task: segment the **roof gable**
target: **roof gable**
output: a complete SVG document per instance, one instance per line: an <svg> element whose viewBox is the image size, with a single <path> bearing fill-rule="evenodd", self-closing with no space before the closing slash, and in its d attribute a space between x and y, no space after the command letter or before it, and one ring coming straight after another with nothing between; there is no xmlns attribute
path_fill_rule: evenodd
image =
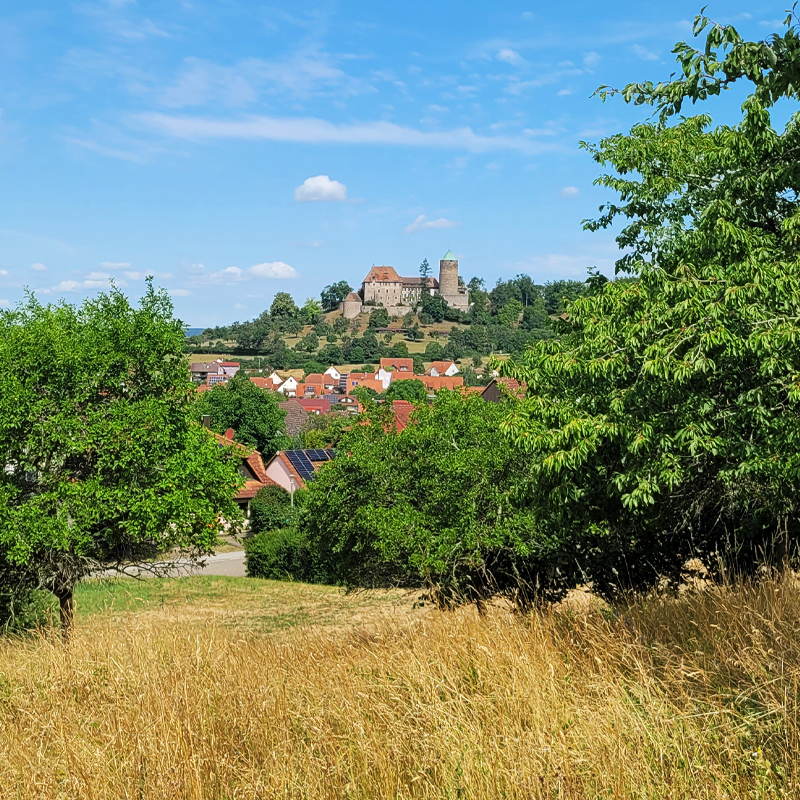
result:
<svg viewBox="0 0 800 800"><path fill-rule="evenodd" d="M364 280L364 283L381 282L400 282L401 278L392 266L373 266Z"/></svg>

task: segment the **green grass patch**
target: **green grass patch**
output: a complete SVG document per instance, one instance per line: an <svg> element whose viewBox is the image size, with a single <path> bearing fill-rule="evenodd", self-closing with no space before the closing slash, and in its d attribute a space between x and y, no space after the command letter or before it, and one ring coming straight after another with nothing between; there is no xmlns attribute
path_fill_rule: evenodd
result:
<svg viewBox="0 0 800 800"><path fill-rule="evenodd" d="M349 595L337 587L248 578L203 575L177 578L150 578L146 579L120 578L86 581L76 588L76 620L78 625L113 619L123 621L137 615L161 616L189 626L213 623L266 633L299 625L331 627L358 625L369 619L397 609L409 610L415 598L407 593L398 591L363 592Z"/></svg>

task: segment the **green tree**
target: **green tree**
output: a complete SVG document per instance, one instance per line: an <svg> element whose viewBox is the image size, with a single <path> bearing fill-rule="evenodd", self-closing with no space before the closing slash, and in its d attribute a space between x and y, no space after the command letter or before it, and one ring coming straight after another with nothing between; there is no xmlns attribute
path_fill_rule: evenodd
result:
<svg viewBox="0 0 800 800"><path fill-rule="evenodd" d="M385 397L387 401L400 400L406 400L416 404L422 404L426 402L427 398L427 389L422 381L414 379L403 379L401 380L392 380L388 388L385 393Z"/></svg>
<svg viewBox="0 0 800 800"><path fill-rule="evenodd" d="M0 312L0 444L4 468L0 472L0 584L47 589L58 598L65 632L72 626L74 584L98 569L120 568L177 547L193 558L210 552L222 527L222 517L235 522L240 517L234 499L240 481L235 453L223 448L193 420L195 392L183 357L183 324L174 318L170 297L149 284L137 309L116 288L86 301L79 307L64 304L43 306L31 295L15 309Z"/></svg>
<svg viewBox="0 0 800 800"><path fill-rule="evenodd" d="M425 375L425 368L422 356L418 355L413 355L413 368L414 374L421 375Z"/></svg>
<svg viewBox="0 0 800 800"><path fill-rule="evenodd" d="M295 349L300 352L306 352L311 353L316 351L319 346L319 338L314 331L310 331L296 345Z"/></svg>
<svg viewBox="0 0 800 800"><path fill-rule="evenodd" d="M523 304L515 298L510 298L499 311L497 316L501 323L508 327L516 327L523 312Z"/></svg>
<svg viewBox="0 0 800 800"><path fill-rule="evenodd" d="M322 308L325 312L336 310L349 293L353 291L352 287L345 281L340 281L324 288L321 293L321 302Z"/></svg>
<svg viewBox="0 0 800 800"><path fill-rule="evenodd" d="M265 459L271 458L280 447L285 435L285 412L280 406L276 394L259 388L243 375L238 373L228 384L216 386L199 397L196 408L196 417L210 415L212 430L221 434L231 427L235 431L235 440L259 451Z"/></svg>
<svg viewBox="0 0 800 800"><path fill-rule="evenodd" d="M431 269L427 258L424 258L423 262L420 264L419 271L421 282L421 296L424 297L427 293L430 281Z"/></svg>
<svg viewBox="0 0 800 800"><path fill-rule="evenodd" d="M274 298L270 308L270 318L275 329L281 331L285 332L297 325L303 326L299 319L299 310L290 294L283 292L278 292Z"/></svg>
<svg viewBox="0 0 800 800"><path fill-rule="evenodd" d="M437 342L429 342L425 349L424 354L425 360L430 361L441 360L444 356L444 350L441 344Z"/></svg>
<svg viewBox="0 0 800 800"><path fill-rule="evenodd" d="M374 309L370 315L368 327L373 329L378 328L388 327L390 321L388 311L383 307L378 306Z"/></svg>
<svg viewBox="0 0 800 800"><path fill-rule="evenodd" d="M328 567L329 579L354 586L426 586L433 599L444 605L469 599L481 603L492 594L503 593L520 602L526 587L535 587L537 568L544 576L556 546L552 540L529 533L530 516L518 490L524 486L525 456L496 433L505 413L503 408L474 396L466 398L455 392L442 392L433 404L417 407L410 425L398 433L390 423L392 405L372 408L371 424L354 426L343 439L340 450L348 454L331 462L309 486L298 523L314 555ZM389 387L412 384L414 380L402 380ZM351 509L344 519L341 508Z"/></svg>
<svg viewBox="0 0 800 800"><path fill-rule="evenodd" d="M610 594L621 586L645 587L662 575L676 580L685 559L699 555L712 570L720 563L751 573L764 555L779 561L797 546L800 451L800 349L800 180L796 157L800 128L794 115L780 131L771 126L770 106L797 100L800 53L799 29L790 15L786 32L759 42L745 42L731 26L719 26L700 16L694 32L707 34L704 47L675 46L680 76L663 84L632 84L620 92L625 101L656 106L657 118L587 148L599 164L611 170L598 181L621 196L586 226L597 230L624 221L617 240L624 252L616 269L639 277L637 281L590 282L590 293L567 304L568 317L556 326L562 338L535 344L519 361L498 365L501 371L527 383L530 397L503 424L512 440L530 451L531 489L527 500L539 510L537 528L559 532L574 560L599 590ZM751 83L738 125L713 127L707 115L670 121L686 100L703 101L739 80Z"/></svg>
<svg viewBox="0 0 800 800"><path fill-rule="evenodd" d="M290 494L280 486L273 485L264 487L257 492L250 505L250 532L255 535L287 526L291 512L291 501Z"/></svg>
<svg viewBox="0 0 800 800"><path fill-rule="evenodd" d="M305 325L317 325L322 315L322 305L313 298L308 298L299 313L300 321Z"/></svg>

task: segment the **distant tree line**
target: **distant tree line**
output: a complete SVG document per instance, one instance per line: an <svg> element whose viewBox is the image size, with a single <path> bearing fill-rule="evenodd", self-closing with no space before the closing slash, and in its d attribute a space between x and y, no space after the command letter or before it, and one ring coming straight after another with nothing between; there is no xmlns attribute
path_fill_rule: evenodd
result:
<svg viewBox="0 0 800 800"><path fill-rule="evenodd" d="M390 318L387 310L379 306L372 311L366 332L356 336L348 319L338 317L329 323L324 313L334 310L353 288L343 281L324 287L319 301L309 297L301 308L288 293L278 292L269 308L254 320L206 329L201 335L187 338L187 351L199 353L229 350L240 355L259 355L274 369L304 368L310 361L326 366L344 363L376 363L383 357L403 357L409 354L405 342L388 343L394 335L390 332L380 340L375 330L393 325L402 328L407 341L422 340L425 332L419 327L449 322L461 323L467 327L453 329L440 341L428 343L424 358L458 360L498 353L520 354L530 342L555 337L554 318L564 313L565 304L587 294L590 284L586 281L562 280L537 284L527 275L520 274L509 280L501 280L488 292L482 278L472 278L468 285L471 308L465 313L448 306L440 296L424 294L415 311L406 314L401 320ZM305 329L306 333L290 348L286 337L298 337Z"/></svg>

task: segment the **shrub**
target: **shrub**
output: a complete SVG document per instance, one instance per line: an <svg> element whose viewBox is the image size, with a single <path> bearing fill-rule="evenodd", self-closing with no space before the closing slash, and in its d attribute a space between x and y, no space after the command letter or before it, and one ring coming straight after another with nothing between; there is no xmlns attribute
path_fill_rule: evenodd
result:
<svg viewBox="0 0 800 800"><path fill-rule="evenodd" d="M0 634L11 633L17 633L47 625L53 624L53 604L48 592L36 590L26 587L18 587L2 586L0 590Z"/></svg>
<svg viewBox="0 0 800 800"><path fill-rule="evenodd" d="M291 498L288 492L279 486L267 486L259 490L252 501L250 508L250 529L254 535L283 527L286 523L291 512Z"/></svg>
<svg viewBox="0 0 800 800"><path fill-rule="evenodd" d="M245 542L247 576L275 580L285 580L323 583L328 581L328 571L324 567L319 556L311 551L305 534L293 528L282 528L255 535Z"/></svg>

